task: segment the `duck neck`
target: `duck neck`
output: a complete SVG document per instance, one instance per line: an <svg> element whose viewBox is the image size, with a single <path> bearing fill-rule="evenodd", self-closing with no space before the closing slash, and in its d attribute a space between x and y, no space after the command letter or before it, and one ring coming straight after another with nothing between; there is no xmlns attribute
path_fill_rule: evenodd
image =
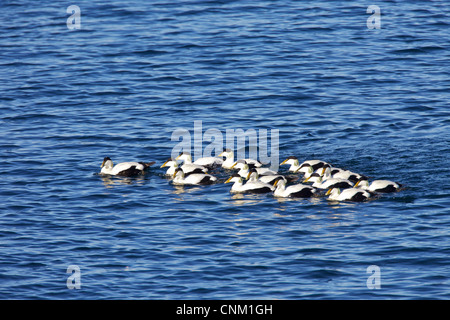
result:
<svg viewBox="0 0 450 320"><path fill-rule="evenodd" d="M331 198L329 199L337 199L341 192L340 193L340 189L336 188L334 188L331 192L329 197Z"/></svg>
<svg viewBox="0 0 450 320"><path fill-rule="evenodd" d="M286 187L284 181L278 181L276 189L279 193L280 192L285 191Z"/></svg>
<svg viewBox="0 0 450 320"><path fill-rule="evenodd" d="M243 182L242 179L239 179L235 181L232 188L234 189L238 189L242 187L243 186Z"/></svg>
<svg viewBox="0 0 450 320"><path fill-rule="evenodd" d="M184 155L183 159L185 164L192 164L192 157L189 155Z"/></svg>
<svg viewBox="0 0 450 320"><path fill-rule="evenodd" d="M177 181L183 181L185 176L184 177L184 173L182 171L178 171L175 176L174 180Z"/></svg>
<svg viewBox="0 0 450 320"><path fill-rule="evenodd" d="M297 160L290 160L292 161L291 163L291 167L290 165L289 171L293 172L297 171L300 167L299 161Z"/></svg>
<svg viewBox="0 0 450 320"><path fill-rule="evenodd" d="M323 181L324 180L331 178L331 170L328 166L323 172L322 177Z"/></svg>
<svg viewBox="0 0 450 320"><path fill-rule="evenodd" d="M239 175L242 176L246 177L248 174L248 169L241 168L238 172Z"/></svg>
<svg viewBox="0 0 450 320"><path fill-rule="evenodd" d="M102 173L110 173L112 171L113 167L113 162L111 160L107 160L104 164L101 170Z"/></svg>
<svg viewBox="0 0 450 320"><path fill-rule="evenodd" d="M228 152L224 155L225 157L225 159L224 164L229 165L230 165L230 166L234 164L234 153Z"/></svg>
<svg viewBox="0 0 450 320"><path fill-rule="evenodd" d="M308 178L311 177L311 176L314 172L311 166L307 167L307 168L304 174L304 178Z"/></svg>

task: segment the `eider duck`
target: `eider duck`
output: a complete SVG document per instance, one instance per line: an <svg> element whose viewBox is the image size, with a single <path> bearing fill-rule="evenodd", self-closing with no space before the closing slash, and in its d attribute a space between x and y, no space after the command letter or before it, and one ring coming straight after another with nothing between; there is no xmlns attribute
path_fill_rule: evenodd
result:
<svg viewBox="0 0 450 320"><path fill-rule="evenodd" d="M274 194L275 197L293 197L306 198L311 197L315 194L316 190L315 188L308 185L296 184L286 187L286 183L284 179L280 178L277 178L274 183L274 187L276 187Z"/></svg>
<svg viewBox="0 0 450 320"><path fill-rule="evenodd" d="M193 162L190 153L186 152L183 152L175 159L184 161L184 164L193 164L198 165L209 168L214 168L218 166L221 166L224 162L222 158L214 157L203 157L198 159Z"/></svg>
<svg viewBox="0 0 450 320"><path fill-rule="evenodd" d="M321 168L328 164L327 162L319 160L308 160L297 166L296 166L292 169L296 168L293 173L301 172L305 174L305 175L309 174L308 175Z"/></svg>
<svg viewBox="0 0 450 320"><path fill-rule="evenodd" d="M264 183L260 181L250 181L244 184L243 182L243 178L237 174L234 174L230 177L224 182L227 183L234 182L234 183L230 191L232 193L264 193L273 192L275 189L272 185Z"/></svg>
<svg viewBox="0 0 450 320"><path fill-rule="evenodd" d="M303 181L304 183L308 182L313 181L313 182L312 186L316 188L323 189L338 188L342 188L344 189L353 187L354 183L350 181L345 179L332 178L326 179L324 182L322 176L314 172L311 176Z"/></svg>
<svg viewBox="0 0 450 320"><path fill-rule="evenodd" d="M101 169L100 173L105 174L130 177L131 176L135 176L141 174L143 174L146 169L155 163L154 161L148 163L140 162L125 162L119 163L114 166L113 162L109 157L105 157L101 165Z"/></svg>
<svg viewBox="0 0 450 320"><path fill-rule="evenodd" d="M231 169L235 162L234 159L234 154L232 150L230 149L224 149L222 153L219 154L219 158L221 156L225 157L225 159L222 164L222 168L227 169Z"/></svg>
<svg viewBox="0 0 450 320"><path fill-rule="evenodd" d="M325 164L320 171L322 169L321 174L324 180L331 178L335 178L349 180L354 183L355 183L364 176L357 173L355 173L351 171L338 168L331 167L329 164Z"/></svg>
<svg viewBox="0 0 450 320"><path fill-rule="evenodd" d="M348 201L361 202L369 200L371 196L372 195L368 192L359 188L351 188L345 189L341 192L342 191L338 188L330 188L325 195L329 195L328 199L330 200L341 201Z"/></svg>
<svg viewBox="0 0 450 320"><path fill-rule="evenodd" d="M260 176L257 171L257 168L252 168L248 173L247 177L246 177L248 181L247 184L250 181L259 181L270 184L273 184L275 180L279 179L283 179L286 183L287 181L287 179L282 175L276 174L278 175L262 175Z"/></svg>
<svg viewBox="0 0 450 320"><path fill-rule="evenodd" d="M172 183L174 184L181 185L206 185L211 184L217 181L217 178L209 174L201 173L184 173L184 172L181 168L177 168L174 173L172 177L173 177Z"/></svg>
<svg viewBox="0 0 450 320"><path fill-rule="evenodd" d="M278 173L274 171L269 169L270 168L255 167L255 165L251 163L247 163L246 160L242 159L235 162L233 166L230 168L234 169L235 168L240 169L238 173L239 173L240 176L245 177L247 176L249 171L254 168L255 168L259 175L278 175Z"/></svg>
<svg viewBox="0 0 450 320"><path fill-rule="evenodd" d="M166 172L166 175L172 176L175 172L177 168L181 168L185 174L192 173L205 173L208 171L205 167L193 164L184 164L180 166L178 165L177 161L172 158L169 158L160 168L169 167Z"/></svg>
<svg viewBox="0 0 450 320"><path fill-rule="evenodd" d="M375 180L370 183L370 185L367 177L363 177L357 181L354 187L362 189L370 192L381 193L389 193L398 191L402 186L401 184L388 180Z"/></svg>
<svg viewBox="0 0 450 320"><path fill-rule="evenodd" d="M282 162L281 161L280 166L283 165L290 165L288 171L293 172L295 172L300 169L300 164L298 158L294 156L290 156Z"/></svg>
<svg viewBox="0 0 450 320"><path fill-rule="evenodd" d="M221 156L225 157L225 161L221 164L224 169L232 169L234 166L236 162L234 159L234 152L230 149L224 149L222 153L219 154L219 158ZM252 164L256 167L261 167L262 165L258 160L252 159L240 159L248 164Z"/></svg>

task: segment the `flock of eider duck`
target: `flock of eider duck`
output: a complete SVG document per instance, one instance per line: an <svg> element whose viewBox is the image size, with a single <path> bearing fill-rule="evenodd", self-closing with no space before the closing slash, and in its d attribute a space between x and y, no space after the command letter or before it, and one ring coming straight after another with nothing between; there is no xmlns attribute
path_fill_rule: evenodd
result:
<svg viewBox="0 0 450 320"><path fill-rule="evenodd" d="M233 151L226 149L217 157L206 157L200 158L193 162L190 154L184 152L174 159L170 157L160 168L167 168L165 174L174 185L207 185L216 183L220 181L216 175L209 172L225 169L228 179L223 183L233 183L230 190L231 193L272 193L274 197L293 198L303 198L327 196L329 200L340 201L351 201L362 202L375 198L381 193L387 193L399 191L402 186L398 183L387 180L374 180L370 182L368 177L348 170L335 167L325 161L317 160L307 160L301 163L296 157L291 156L281 162L280 166L289 165L288 174L282 174L264 167L259 161L252 159L242 159L235 161ZM105 157L101 166L101 174L123 176L129 177L143 174L156 162L124 162L114 165L110 157ZM301 179L301 183L297 182Z"/></svg>

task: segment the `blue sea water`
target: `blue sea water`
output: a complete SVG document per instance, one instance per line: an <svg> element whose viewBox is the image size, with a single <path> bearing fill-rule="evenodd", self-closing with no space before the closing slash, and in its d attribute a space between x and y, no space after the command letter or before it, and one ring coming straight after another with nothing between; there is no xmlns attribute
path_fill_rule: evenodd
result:
<svg viewBox="0 0 450 320"><path fill-rule="evenodd" d="M252 1L248 0L112 1L3 1L0 5L0 246L0 299L450 299L450 195L449 191L450 119L450 8L447 1L379 1L370 4L351 1ZM172 185L160 168L178 142L170 138L179 127L193 133L194 121L202 121L202 130L215 129L225 134L227 129L279 130L279 162L292 155L302 160L317 158L371 177L399 181L405 189L365 203L332 203L323 198L278 200L270 195L231 196L229 184L182 188ZM105 155L116 161L157 161L146 176L134 178L101 177L98 173ZM369 29L367 7L373 4L380 6L381 29ZM81 289L69 289L67 268L73 264L80 268ZM80 29L70 29L66 23L71 14L65 11L70 4L80 7ZM368 266L378 266L380 289L372 289L366 284L372 274L367 272Z"/></svg>

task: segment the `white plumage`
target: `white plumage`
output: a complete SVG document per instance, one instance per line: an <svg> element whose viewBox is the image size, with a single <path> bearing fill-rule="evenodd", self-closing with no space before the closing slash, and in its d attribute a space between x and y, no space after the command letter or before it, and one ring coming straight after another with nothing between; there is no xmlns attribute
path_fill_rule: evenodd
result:
<svg viewBox="0 0 450 320"><path fill-rule="evenodd" d="M143 174L146 169L156 162L143 163L145 162L125 162L119 163L114 166L113 161L109 157L105 157L101 165L101 169L100 173L105 174L123 176L134 176L139 174Z"/></svg>
<svg viewBox="0 0 450 320"><path fill-rule="evenodd" d="M345 170L340 168L336 168L332 167L328 164L327 164L317 171L321 171L320 175L322 176L323 180L328 180L326 179L334 178L348 180L355 182L362 178L363 176L357 173L353 172L349 170Z"/></svg>
<svg viewBox="0 0 450 320"><path fill-rule="evenodd" d="M298 172L296 171L300 169L300 164L298 159L294 156L290 156L282 162L281 161L280 166L283 165L290 165L288 171L293 172Z"/></svg>
<svg viewBox="0 0 450 320"><path fill-rule="evenodd" d="M270 184L273 184L275 180L279 179L283 179L286 183L286 178L282 175L277 174L275 175L259 175L257 169L259 168L254 168L249 171L247 177L246 177L248 181L259 181Z"/></svg>
<svg viewBox="0 0 450 320"><path fill-rule="evenodd" d="M310 197L314 195L316 191L316 189L308 185L298 184L296 184L286 187L286 181L282 179L278 178L280 179L275 180L274 187L277 187L276 188L274 192L274 196L279 197L300 197L304 198L306 197Z"/></svg>
<svg viewBox="0 0 450 320"><path fill-rule="evenodd" d="M248 182L244 184L243 182L243 178L237 174L233 174L227 181L224 182L227 183L234 182L234 183L230 191L232 193L265 193L274 191L275 189L272 185L258 181L248 181Z"/></svg>
<svg viewBox="0 0 450 320"><path fill-rule="evenodd" d="M218 155L221 156L225 157L225 159L222 164L222 168L227 169L231 169L235 162L234 159L234 153L230 149L226 149L221 153Z"/></svg>
<svg viewBox="0 0 450 320"><path fill-rule="evenodd" d="M218 155L221 156L225 157L225 161L222 163L222 167L226 169L233 169L236 163L234 159L234 152L230 149L224 149L222 153ZM237 161L242 161L248 164L254 165L256 167L261 167L262 165L258 160L252 159L241 159Z"/></svg>
<svg viewBox="0 0 450 320"><path fill-rule="evenodd" d="M337 188L349 188L353 187L354 183L350 181L345 179L331 178L324 180L323 180L322 176L321 176L316 173L314 173L308 178L303 181L304 183L312 181L313 182L312 186L316 188L322 189Z"/></svg>
<svg viewBox="0 0 450 320"><path fill-rule="evenodd" d="M370 193L364 190L357 188L351 188L345 189L342 191L338 188L331 188L327 191L326 195L329 195L328 199L330 200L341 201L352 201L359 202L366 201L370 199Z"/></svg>
<svg viewBox="0 0 450 320"><path fill-rule="evenodd" d="M382 193L396 192L397 191L401 188L401 185L395 182L388 180L376 180L372 181L369 185L369 181L366 179L368 178L364 178L357 181L354 188L358 188L369 191L369 192Z"/></svg>
<svg viewBox="0 0 450 320"><path fill-rule="evenodd" d="M328 164L327 162L320 160L306 160L301 164L295 172L311 173L311 170L314 171Z"/></svg>
<svg viewBox="0 0 450 320"><path fill-rule="evenodd" d="M235 169L233 168L239 169L238 174L243 177L246 178L248 174L249 171L254 168L260 176L261 175L277 175L278 173L268 168L258 167L256 167L252 164L247 163L246 160L239 160L230 168Z"/></svg>
<svg viewBox="0 0 450 320"><path fill-rule="evenodd" d="M192 173L205 173L209 170L203 166L198 165L194 164L182 164L180 167L177 162L177 161L171 158L169 158L160 168L169 167L166 172L166 175L172 176L175 172L177 168L181 168L185 174Z"/></svg>
<svg viewBox="0 0 450 320"><path fill-rule="evenodd" d="M191 173L185 174L181 168L177 168L174 173L173 176L173 181L172 179L173 184L184 185L200 185L211 184L217 181L217 178L209 174L199 173Z"/></svg>
<svg viewBox="0 0 450 320"><path fill-rule="evenodd" d="M198 159L193 162L192 163L192 158L190 154L186 152L183 152L175 159L184 161L184 164L193 164L205 167L214 167L221 166L224 162L222 158L214 157L203 157Z"/></svg>

